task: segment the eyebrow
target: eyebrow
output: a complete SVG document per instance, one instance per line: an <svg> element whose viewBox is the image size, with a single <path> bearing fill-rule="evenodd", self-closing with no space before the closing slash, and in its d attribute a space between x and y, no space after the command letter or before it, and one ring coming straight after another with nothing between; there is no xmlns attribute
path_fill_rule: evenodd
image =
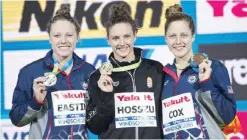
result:
<svg viewBox="0 0 247 140"><path fill-rule="evenodd" d="M133 33L125 33L127 34L123 34L123 36L126 35L131 35ZM115 36L122 36L120 35L112 35Z"/></svg>
<svg viewBox="0 0 247 140"><path fill-rule="evenodd" d="M180 32L182 33L178 33L181 34L188 34L190 32ZM172 34L177 34L173 32L169 33L167 33L171 35Z"/></svg>
<svg viewBox="0 0 247 140"><path fill-rule="evenodd" d="M63 34L60 32L54 32L51 34ZM64 34L73 34L73 32L67 32Z"/></svg>
<svg viewBox="0 0 247 140"><path fill-rule="evenodd" d="M119 35L112 35L109 37L119 37Z"/></svg>

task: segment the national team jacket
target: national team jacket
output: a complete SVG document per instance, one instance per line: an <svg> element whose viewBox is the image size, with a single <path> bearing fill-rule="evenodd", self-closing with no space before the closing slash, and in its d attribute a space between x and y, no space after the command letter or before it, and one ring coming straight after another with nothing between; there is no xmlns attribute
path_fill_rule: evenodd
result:
<svg viewBox="0 0 247 140"><path fill-rule="evenodd" d="M60 72L57 76L57 81L56 85L47 88L47 94L45 102L38 102L34 96L32 87L33 85L33 80L40 76L44 76L44 73L53 71L53 62L52 55L53 51L52 50L47 53L45 57L31 63L22 68L19 73L18 78L17 84L14 90L13 98L12 103L12 107L9 116L12 122L16 126L21 127L30 124L29 138L32 139L89 139L88 134L85 125L77 125L55 126L54 123L53 105L52 103L51 92L57 91L70 90L83 90L82 83L87 81L90 75L95 69L92 65L86 62L79 57L73 52L73 64L72 69L70 74L68 75L64 72Z"/></svg>
<svg viewBox="0 0 247 140"><path fill-rule="evenodd" d="M98 87L97 82L101 75L99 70L97 70L90 76L89 83L89 93L90 99L89 103L87 107L87 126L90 131L99 136L100 139L136 139L134 138L143 139L162 139L163 137L161 126L161 95L163 83L162 84L163 78L162 64L156 61L147 59L141 58L141 49L135 48L134 51L136 58L133 62L119 62L114 59L112 53L109 57L109 60L114 68L122 67L137 63L141 59L140 65L136 68L131 70L119 72L114 72L110 75L113 81L114 88L113 92L104 92ZM142 127L134 128L136 127L122 128L116 128L115 104L114 95L116 93L125 93L128 92L153 92L156 112L155 111L157 123L156 127ZM136 108L127 108L126 113L131 111L135 112L140 108ZM132 100L133 97L129 98L125 100Z"/></svg>
<svg viewBox="0 0 247 140"><path fill-rule="evenodd" d="M164 111L166 115L165 118L172 121L164 125L163 126L164 137L168 139L224 139L225 137L222 131L222 127L230 123L234 118L236 114L236 103L232 88L230 82L227 69L220 61L214 59L210 59L212 62L211 66L212 70L211 75L209 79L203 81L199 81L198 74L190 65L184 70L179 78L177 77L175 64L171 65L169 64L162 68L165 73L164 84L162 96L163 102L162 106ZM195 113L195 119L196 124L193 128L183 129L181 127L187 127L192 124L187 123L187 126L182 124L183 121L189 121L187 119L176 121L176 123L181 123L181 125L174 124L175 117L189 116ZM182 95L188 95L189 93L192 97L192 108L186 102L191 100L186 96ZM176 101L168 100L176 96L178 97ZM179 104L181 104L182 108L173 108ZM168 99L165 101L170 101L170 103L165 103L163 99ZM194 112L188 114L188 109ZM168 107L170 109L168 112Z"/></svg>

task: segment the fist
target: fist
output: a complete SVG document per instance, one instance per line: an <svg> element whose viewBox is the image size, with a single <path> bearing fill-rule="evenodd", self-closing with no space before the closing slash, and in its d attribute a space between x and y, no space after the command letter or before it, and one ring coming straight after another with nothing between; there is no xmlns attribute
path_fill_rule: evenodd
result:
<svg viewBox="0 0 247 140"><path fill-rule="evenodd" d="M202 63L200 64L199 65L199 80L201 81L205 81L203 80L209 79L212 71L211 67L212 61L208 60L209 59L204 59Z"/></svg>
<svg viewBox="0 0 247 140"><path fill-rule="evenodd" d="M100 78L97 83L98 83L98 86L102 91L107 92L112 92L113 90L113 83L112 78L107 75L102 74L100 77Z"/></svg>
<svg viewBox="0 0 247 140"><path fill-rule="evenodd" d="M47 93L46 88L46 86L44 84L45 78L43 77L39 77L35 79L34 79L33 83L33 87L34 95L39 102L43 102L45 98Z"/></svg>

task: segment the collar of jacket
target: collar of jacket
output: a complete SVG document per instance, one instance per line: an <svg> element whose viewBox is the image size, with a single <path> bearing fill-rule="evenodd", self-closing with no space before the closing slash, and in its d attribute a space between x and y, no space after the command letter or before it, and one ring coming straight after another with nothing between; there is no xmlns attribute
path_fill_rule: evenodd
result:
<svg viewBox="0 0 247 140"><path fill-rule="evenodd" d="M167 65L163 67L163 71L167 74L171 76L176 82L178 82L177 71L177 69L175 63L176 62L174 58L173 64L171 65L172 64L167 64ZM183 70L184 71L188 69L192 68L190 65Z"/></svg>
<svg viewBox="0 0 247 140"><path fill-rule="evenodd" d="M175 64L176 62L176 60L174 58L172 66L171 64L167 64L165 67L171 70L176 73L177 69ZM184 69L184 70L187 69L192 68L191 65L187 65L189 66Z"/></svg>
<svg viewBox="0 0 247 140"><path fill-rule="evenodd" d="M135 60L134 60L130 62L121 62L117 61L114 57L113 52L109 55L109 58L108 58L111 63L112 64L114 68L116 68L120 66L122 67L123 66L127 66L133 64L138 63L141 58L142 60L142 49L140 48L135 48L134 46L133 50L134 49Z"/></svg>
<svg viewBox="0 0 247 140"><path fill-rule="evenodd" d="M86 61L82 59L73 52L72 56L73 60L73 64L72 71L77 69L81 67L85 62ZM46 55L44 58L44 61L47 67L48 66L49 68L53 68L54 64L52 57L53 51L54 50L50 50Z"/></svg>

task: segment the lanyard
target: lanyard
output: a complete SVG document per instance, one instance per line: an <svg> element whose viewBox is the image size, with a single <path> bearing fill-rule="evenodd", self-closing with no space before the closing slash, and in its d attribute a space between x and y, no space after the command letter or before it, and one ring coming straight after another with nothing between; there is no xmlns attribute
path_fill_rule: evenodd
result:
<svg viewBox="0 0 247 140"><path fill-rule="evenodd" d="M52 73L56 75L60 72L58 71L59 65L59 63L53 56L54 66ZM72 64L73 63L73 59L71 58L72 59L68 59L70 60L66 62L63 66L61 70L64 71L68 69ZM60 63L62 64L65 62L63 61Z"/></svg>
<svg viewBox="0 0 247 140"><path fill-rule="evenodd" d="M138 62L127 66L122 66L124 67L119 66L118 68L113 68L113 70L111 71L116 72L121 72L130 70L135 69L138 67L139 67L139 66L141 63L142 59L140 58ZM113 57L112 59L114 60ZM117 64L116 61L115 63Z"/></svg>

